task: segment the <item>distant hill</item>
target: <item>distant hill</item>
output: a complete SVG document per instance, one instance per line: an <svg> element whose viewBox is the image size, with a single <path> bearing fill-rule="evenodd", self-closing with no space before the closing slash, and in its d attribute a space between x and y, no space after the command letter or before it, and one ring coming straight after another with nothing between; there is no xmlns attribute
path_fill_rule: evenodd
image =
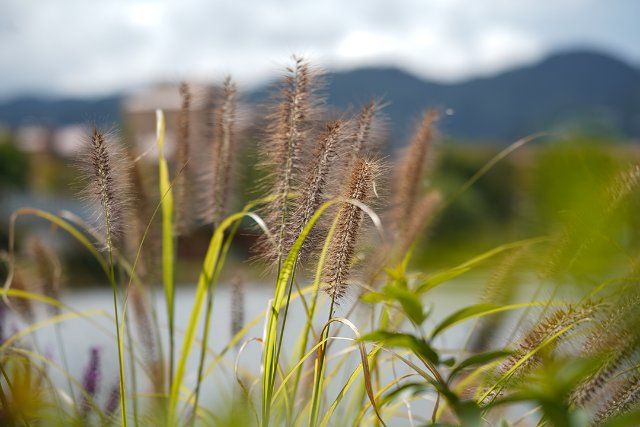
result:
<svg viewBox="0 0 640 427"><path fill-rule="evenodd" d="M33 97L18 98L4 103L0 103L0 124L7 124L11 127L30 124L40 124L50 126L56 126L88 122L104 123L108 124L120 121L121 101L121 95L95 99L45 99Z"/></svg>
<svg viewBox="0 0 640 427"><path fill-rule="evenodd" d="M574 126L586 126L607 132L614 132L633 137L640 137L640 71L612 57L590 52L573 52L553 56L537 64L492 76L454 84L439 84L425 81L398 69L361 69L333 74L330 78L329 104L344 107L355 101L365 101L372 97L381 96L391 104L385 109L393 126L393 135L400 137L406 136L420 110L431 105L452 110L453 114L443 120L444 132L452 137L474 139L511 140L534 132Z"/></svg>
<svg viewBox="0 0 640 427"><path fill-rule="evenodd" d="M574 51L554 55L536 64L487 77L451 84L443 84L426 81L397 68L364 68L328 74L328 104L339 107L357 106L373 97L381 97L389 104L385 111L390 120L390 132L397 145L407 135L420 111L427 106L438 106L453 113L443 118L442 127L446 135L461 139L508 141L537 131L579 128L587 128L594 131L640 138L640 71L621 61L605 54L587 51ZM0 104L0 122L14 126L23 123L45 122L54 125L74 123L90 120L118 121L121 97L114 97L94 100L44 100L26 98ZM264 100L268 91L266 86L246 95L251 100Z"/></svg>

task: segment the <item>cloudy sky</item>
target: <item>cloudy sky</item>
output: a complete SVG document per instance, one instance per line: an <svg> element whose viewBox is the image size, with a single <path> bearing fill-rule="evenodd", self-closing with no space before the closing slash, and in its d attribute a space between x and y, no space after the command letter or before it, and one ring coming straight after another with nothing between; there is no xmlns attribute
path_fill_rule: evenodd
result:
<svg viewBox="0 0 640 427"><path fill-rule="evenodd" d="M274 75L291 53L303 53L326 68L348 68L362 65L385 64L402 66L421 76L443 81L487 74L537 60L550 52L576 47L592 47L608 51L640 66L640 1L636 0L333 0L312 1L292 0L0 0L0 99L26 93L77 96L100 95L139 86L154 81L186 78L211 79L230 72L243 85L254 85Z"/></svg>

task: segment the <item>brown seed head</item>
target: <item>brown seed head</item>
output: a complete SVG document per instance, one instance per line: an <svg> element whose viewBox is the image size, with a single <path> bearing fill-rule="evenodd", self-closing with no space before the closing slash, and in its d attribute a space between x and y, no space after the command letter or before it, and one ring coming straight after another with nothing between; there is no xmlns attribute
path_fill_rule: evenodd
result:
<svg viewBox="0 0 640 427"><path fill-rule="evenodd" d="M143 351L151 373L154 390L158 391L162 390L163 384L163 370L161 365L160 344L158 341L158 334L154 327L153 315L151 309L151 304L148 293L140 284L134 284L131 291L130 297L132 304L130 305L135 323L137 335L141 342Z"/></svg>
<svg viewBox="0 0 640 427"><path fill-rule="evenodd" d="M191 202L194 193L193 182L194 178L192 173L191 156L190 126L191 102L192 97L190 87L185 81L180 85L179 89L182 100L181 107L178 118L178 129L175 164L176 173L175 192L175 221L174 225L176 234L181 235L187 234L192 228L194 224L194 216L192 213L194 209Z"/></svg>
<svg viewBox="0 0 640 427"><path fill-rule="evenodd" d="M236 136L237 102L237 91L235 83L228 77L224 80L222 100L214 110L213 151L213 177L212 194L209 202L210 206L206 215L214 223L219 223L227 212L229 195L231 190L231 180L233 169L234 155L238 148Z"/></svg>
<svg viewBox="0 0 640 427"><path fill-rule="evenodd" d="M598 426L613 417L624 413L633 408L640 400L640 376L634 375L624 381L618 388L615 393L600 409L593 417L591 425Z"/></svg>
<svg viewBox="0 0 640 427"><path fill-rule="evenodd" d="M26 323L30 324L35 321L35 310L31 299L19 297L11 297L9 300L11 304L15 309L18 314ZM19 291L28 292L32 292L32 290L28 284L26 279L20 270L16 269L14 272L11 284L11 288Z"/></svg>
<svg viewBox="0 0 640 427"><path fill-rule="evenodd" d="M239 274L234 276L231 282L231 322L230 327L231 337L235 336L243 327L245 322L245 286L242 278Z"/></svg>
<svg viewBox="0 0 640 427"><path fill-rule="evenodd" d="M350 153L348 153L346 165L350 167L356 159L368 154L378 149L377 145L379 139L380 129L380 120L379 116L381 107L379 101L372 100L364 106L354 120L354 124L352 134L350 138Z"/></svg>
<svg viewBox="0 0 640 427"><path fill-rule="evenodd" d="M325 124L323 132L319 135L314 152L304 169L302 180L303 185L300 190L300 196L296 201L297 207L293 210L291 218L291 226L290 241L286 242L287 249L291 247L295 239L302 231L315 212L324 201L328 180L336 159L338 150L346 137L345 132L347 124L344 120L333 120ZM306 240L304 247L305 251L312 247L315 234Z"/></svg>
<svg viewBox="0 0 640 427"><path fill-rule="evenodd" d="M558 309L544 318L531 329L521 340L516 347L515 352L503 363L498 368L499 373L504 374L514 367L522 358L542 344L545 340L557 334L561 334L556 339L556 343L579 323L589 318L596 310L596 304L591 302L587 302L579 305L569 305L563 309ZM537 360L535 355L517 368L517 372L522 372L535 364Z"/></svg>
<svg viewBox="0 0 640 427"><path fill-rule="evenodd" d="M40 238L34 236L30 241L29 246L31 256L35 263L36 269L45 295L55 300L59 300L60 294L62 271L60 262L55 252L45 245ZM51 305L46 305L53 315L59 314L61 308Z"/></svg>
<svg viewBox="0 0 640 427"><path fill-rule="evenodd" d="M346 294L351 266L359 232L364 218L364 212L357 206L345 202L338 211L337 224L334 234L331 239L324 271L324 278L325 290L336 302ZM358 159L355 163L350 176L343 192L343 198L350 200L355 200L367 205L373 192L373 186L380 169L380 165L378 161L371 159Z"/></svg>
<svg viewBox="0 0 640 427"><path fill-rule="evenodd" d="M424 113L421 121L408 147L400 159L395 180L396 187L393 196L393 224L397 230L401 230L408 224L410 219L415 213L426 169L426 164L435 134L433 124L438 118L437 110L429 109Z"/></svg>
<svg viewBox="0 0 640 427"><path fill-rule="evenodd" d="M108 250L113 250L117 241L122 235L126 227L131 204L129 187L130 183L129 177L130 165L128 159L111 135L103 132L94 127L88 143L80 157L79 166L84 175L86 186L83 192L84 197L94 212L94 223L98 231L103 233L105 245Z"/></svg>
<svg viewBox="0 0 640 427"><path fill-rule="evenodd" d="M294 57L294 66L288 69L278 96L277 106L268 119L267 137L262 146L264 162L262 166L272 173L267 180L268 192L275 198L265 206L263 215L275 241L263 237L259 247L260 254L273 261L281 260L287 250L286 243L291 241L291 223L292 197L299 192L300 181L301 153L308 140L317 116L319 100L315 95L317 84L317 75L303 59Z"/></svg>

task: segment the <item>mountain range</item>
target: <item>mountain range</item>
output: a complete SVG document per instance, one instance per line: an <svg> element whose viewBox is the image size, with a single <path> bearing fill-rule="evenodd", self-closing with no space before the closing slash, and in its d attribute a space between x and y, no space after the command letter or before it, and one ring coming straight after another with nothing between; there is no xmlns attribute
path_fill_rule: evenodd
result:
<svg viewBox="0 0 640 427"><path fill-rule="evenodd" d="M386 105L384 112L388 117L389 131L394 141L405 139L421 110L430 106L436 106L447 112L441 126L444 134L457 139L507 142L534 132L576 129L634 138L640 137L640 70L610 55L593 51L568 51L550 56L538 63L490 76L453 83L437 83L423 79L397 68L365 68L327 73L327 104L342 108L354 108L372 98L382 99ZM54 126L82 122L102 117L116 122L120 116L121 94L99 99L57 99L17 98L0 104L0 122L13 127L26 123L46 123ZM266 85L244 95L248 100L263 101L269 92Z"/></svg>

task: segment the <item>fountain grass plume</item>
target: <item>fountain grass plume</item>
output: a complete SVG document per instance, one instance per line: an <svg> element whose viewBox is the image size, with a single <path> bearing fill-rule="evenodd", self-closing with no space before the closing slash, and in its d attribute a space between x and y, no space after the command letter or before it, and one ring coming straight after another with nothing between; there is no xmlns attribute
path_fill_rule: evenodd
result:
<svg viewBox="0 0 640 427"><path fill-rule="evenodd" d="M324 289L337 303L347 293L349 277L359 232L364 218L364 213L360 207L345 202L339 209L336 230L330 241L323 277ZM375 180L381 172L381 165L379 161L371 158L365 158L356 160L343 192L342 197L348 200L355 200L367 205L372 197Z"/></svg>
<svg viewBox="0 0 640 427"><path fill-rule="evenodd" d="M192 202L195 191L193 187L194 179L192 171L194 166L191 162L191 107L192 95L190 87L186 82L182 82L179 87L181 99L181 106L178 117L178 126L175 161L175 173L176 175L174 212L175 210L174 232L178 235L184 235L190 232L195 223Z"/></svg>
<svg viewBox="0 0 640 427"><path fill-rule="evenodd" d="M636 374L624 380L616 390L611 398L604 403L601 408L597 411L592 420L591 425L596 426L602 425L606 421L620 414L627 412L640 402L640 376Z"/></svg>
<svg viewBox="0 0 640 427"><path fill-rule="evenodd" d="M126 152L133 169L129 175L132 198L136 201L136 208L130 217L131 225L125 236L126 255L129 259L135 260L138 250L140 250L140 256L136 264L136 273L139 279L146 281L152 281L157 278L158 260L161 248L160 228L156 217L154 220L154 205L151 199L147 175L139 158L135 158L132 150L129 146Z"/></svg>
<svg viewBox="0 0 640 427"><path fill-rule="evenodd" d="M141 284L134 283L131 289L129 298L131 302L130 306L136 326L137 336L140 341L142 352L145 356L145 361L148 366L153 387L156 392L161 393L164 383L164 368L162 365L162 358L158 332L155 327L151 306L150 296L146 290Z"/></svg>
<svg viewBox="0 0 640 427"><path fill-rule="evenodd" d="M517 365L522 359L541 345L549 338L557 334L561 334L556 339L556 343L579 323L587 319L594 314L598 304L588 301L584 303L573 305L569 304L564 308L558 309L542 319L529 330L519 342L516 346L514 353L507 358L498 368L499 374L504 374L508 372L513 368L517 366L517 372L520 373L526 370L535 364L538 359L535 355L519 365Z"/></svg>
<svg viewBox="0 0 640 427"><path fill-rule="evenodd" d="M27 298L17 298L9 298L10 305L25 323L32 324L36 318L36 311L32 300ZM29 285L29 281L20 269L15 269L12 279L11 286L12 288L20 291L31 292L32 290Z"/></svg>
<svg viewBox="0 0 640 427"><path fill-rule="evenodd" d="M417 210L417 206L420 195L432 145L435 135L434 124L437 120L439 115L436 109L428 109L423 114L409 145L401 156L396 170L395 185L393 196L392 220L395 228L400 231L407 225Z"/></svg>
<svg viewBox="0 0 640 427"><path fill-rule="evenodd" d="M127 423L125 381L124 348L119 317L117 284L116 280L114 256L117 239L123 235L130 213L130 167L129 158L123 153L118 145L103 132L94 127L90 139L90 143L85 146L80 158L80 168L83 172L87 183L84 191L85 197L96 212L97 227L104 232L105 249L108 253L108 278L113 294L114 323L115 323L118 353L122 425L126 427Z"/></svg>
<svg viewBox="0 0 640 427"><path fill-rule="evenodd" d="M596 372L577 385L572 392L569 400L571 404L577 407L582 407L593 401L595 396L604 391L608 382L636 352L640 339L640 335L636 330L635 320L638 316L638 303L639 299L637 293L633 295L627 295L625 299L619 300L605 311L606 317L595 324L592 330L585 340L582 346L582 354L587 357L593 357L602 360Z"/></svg>
<svg viewBox="0 0 640 427"><path fill-rule="evenodd" d="M509 304L517 292L519 283L518 273L522 264L529 252L529 248L525 246L507 254L497 266L491 274L486 283L482 292L481 301L484 303L504 305ZM474 353L478 353L489 349L493 337L495 336L506 316L503 312L496 315L479 319L469 340L466 347L470 351Z"/></svg>
<svg viewBox="0 0 640 427"><path fill-rule="evenodd" d="M381 116L381 112L383 105L377 100L373 99L362 107L358 114L353 119L353 123L350 137L349 146L350 152L345 156L348 160L346 164L348 168L360 157L374 153L380 150L380 142L383 131L383 119Z"/></svg>
<svg viewBox="0 0 640 427"><path fill-rule="evenodd" d="M49 297L56 300L60 300L60 293L62 282L62 270L60 261L56 253L44 244L44 243L38 236L33 236L30 240L28 245L30 254L34 262L35 266L44 294ZM52 316L60 313L60 307L55 305L46 305Z"/></svg>
<svg viewBox="0 0 640 427"><path fill-rule="evenodd" d="M82 193L84 199L93 212L93 224L98 232L104 236L104 248L110 251L115 249L127 226L131 208L129 171L130 173L130 164L113 132L104 132L95 127L91 131L88 143L83 146L78 163L84 179L85 187Z"/></svg>
<svg viewBox="0 0 640 427"><path fill-rule="evenodd" d="M210 195L206 201L207 207L204 214L207 222L219 223L228 212L229 199L231 188L235 153L238 149L237 126L237 87L229 75L224 81L222 88L222 98L213 111L214 120L213 135L212 181Z"/></svg>
<svg viewBox="0 0 640 427"><path fill-rule="evenodd" d="M104 410L105 415L109 417L115 414L119 407L120 395L120 391L119 384L116 382L111 388L105 405Z"/></svg>
<svg viewBox="0 0 640 427"><path fill-rule="evenodd" d="M243 279L238 273L231 279L231 291L230 298L231 300L230 304L231 308L230 325L230 336L233 337L242 329L245 323L245 284ZM236 348L239 348L241 342L237 342Z"/></svg>
<svg viewBox="0 0 640 427"><path fill-rule="evenodd" d="M312 216L326 198L327 185L331 177L332 173L336 171L335 164L339 152L349 148L343 146L347 139L346 129L348 125L346 121L338 119L326 123L323 130L317 138L315 147L304 168L304 173L302 177L302 184L299 197L296 201L296 206L291 215L291 233L287 236L293 240L299 235ZM317 243L318 232L315 228L302 247L302 255L308 254L310 249ZM294 241L286 241L286 247L291 247Z"/></svg>
<svg viewBox="0 0 640 427"><path fill-rule="evenodd" d="M300 191L300 170L302 166L301 155L309 140L318 116L321 99L316 95L319 84L319 73L315 70L302 58L294 57L294 65L288 68L276 96L276 102L267 118L267 127L265 139L260 145L263 160L261 166L268 174L263 183L269 194L275 196L273 201L263 207L263 216L274 238L274 242L265 236L261 237L257 247L259 254L265 259L278 263L288 251L287 243L292 241L291 215L292 203L291 198Z"/></svg>

